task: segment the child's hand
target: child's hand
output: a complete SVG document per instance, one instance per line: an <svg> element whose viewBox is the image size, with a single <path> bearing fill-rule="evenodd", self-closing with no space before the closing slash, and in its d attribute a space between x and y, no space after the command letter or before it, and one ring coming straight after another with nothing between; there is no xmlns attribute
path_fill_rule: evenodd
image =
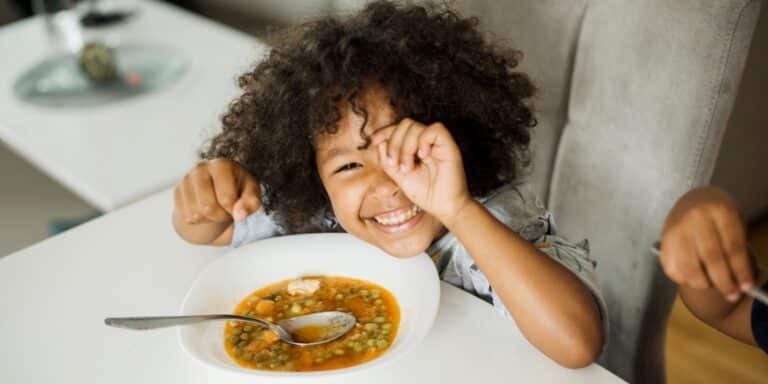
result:
<svg viewBox="0 0 768 384"><path fill-rule="evenodd" d="M174 190L175 211L187 224L220 223L243 220L249 215L259 209L261 205L259 184L242 166L235 162L224 158L220 158L198 164L194 169L187 174Z"/></svg>
<svg viewBox="0 0 768 384"><path fill-rule="evenodd" d="M676 283L700 290L713 286L732 302L738 300L741 291L749 289L753 283L753 268L747 252L745 229L735 205L725 192L714 188L702 188L689 192L680 198L667 217L664 227L662 238L661 263L666 274Z"/></svg>
<svg viewBox="0 0 768 384"><path fill-rule="evenodd" d="M443 124L437 123L427 126L408 118L395 125L384 128L372 133L372 145L378 145L379 160L383 169L398 185L406 196L415 204L447 225L458 212L472 200L467 188L461 154L452 136Z"/></svg>

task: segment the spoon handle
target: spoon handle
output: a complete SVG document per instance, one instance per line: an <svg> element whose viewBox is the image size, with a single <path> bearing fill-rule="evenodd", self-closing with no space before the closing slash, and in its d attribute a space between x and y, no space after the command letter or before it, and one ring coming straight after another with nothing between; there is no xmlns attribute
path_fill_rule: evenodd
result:
<svg viewBox="0 0 768 384"><path fill-rule="evenodd" d="M105 324L116 327L140 330L161 328L180 325L184 325L213 320L230 320L245 321L251 323L256 323L268 328L272 328L270 324L260 319L235 315L217 314L212 315L173 316L130 317L121 317L105 318Z"/></svg>

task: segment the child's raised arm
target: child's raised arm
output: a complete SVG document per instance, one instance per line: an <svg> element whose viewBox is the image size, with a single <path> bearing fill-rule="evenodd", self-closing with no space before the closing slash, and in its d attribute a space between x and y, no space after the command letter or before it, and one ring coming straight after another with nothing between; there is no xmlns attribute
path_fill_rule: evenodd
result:
<svg viewBox="0 0 768 384"><path fill-rule="evenodd" d="M187 241L194 244L227 245L231 242L234 229L234 221L241 221L261 207L259 183L242 166L231 160L221 158L200 163L177 184L174 191L173 225L178 234Z"/></svg>
<svg viewBox="0 0 768 384"><path fill-rule="evenodd" d="M750 311L752 300L741 294L755 284L755 272L747 248L745 227L735 205L727 193L711 186L690 191L679 199L668 215L663 229L660 261L665 272L669 278L678 284L680 297L693 314L706 323L731 336L748 343L755 344L750 327Z"/></svg>
<svg viewBox="0 0 768 384"><path fill-rule="evenodd" d="M437 218L460 242L483 272L526 338L549 357L567 367L576 368L591 364L601 352L604 338L600 312L588 288L572 273L495 218L488 210L469 195L466 183L461 153L450 133L443 124L435 123L427 126L409 119L405 119L398 124L381 129L372 135L372 144L378 146L380 162L386 172L397 184L411 201Z"/></svg>

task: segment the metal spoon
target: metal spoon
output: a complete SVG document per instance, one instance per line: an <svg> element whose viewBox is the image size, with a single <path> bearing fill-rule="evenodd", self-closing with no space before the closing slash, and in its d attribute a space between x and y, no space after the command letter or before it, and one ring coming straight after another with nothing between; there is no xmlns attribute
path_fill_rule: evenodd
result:
<svg viewBox="0 0 768 384"><path fill-rule="evenodd" d="M214 320L231 320L258 324L271 330L283 341L290 344L300 346L308 346L326 343L339 338L351 330L356 323L356 318L349 313L337 311L325 311L299 316L282 320L275 324L262 319L228 314L217 314L182 316L123 317L105 318L105 325L123 328L142 330L161 328L180 325L185 325ZM321 339L308 342L297 341L294 335L300 330L308 327L318 327L327 330Z"/></svg>

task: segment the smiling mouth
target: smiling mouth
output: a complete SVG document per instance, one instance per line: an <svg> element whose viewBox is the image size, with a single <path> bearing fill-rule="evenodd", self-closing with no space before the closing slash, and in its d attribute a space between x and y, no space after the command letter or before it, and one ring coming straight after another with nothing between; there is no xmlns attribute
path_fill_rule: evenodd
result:
<svg viewBox="0 0 768 384"><path fill-rule="evenodd" d="M415 205L414 204L411 208L405 211L399 210L389 213L373 216L372 219L374 221L378 224L386 226L397 226L407 222L412 219L416 216L421 212L421 208Z"/></svg>

